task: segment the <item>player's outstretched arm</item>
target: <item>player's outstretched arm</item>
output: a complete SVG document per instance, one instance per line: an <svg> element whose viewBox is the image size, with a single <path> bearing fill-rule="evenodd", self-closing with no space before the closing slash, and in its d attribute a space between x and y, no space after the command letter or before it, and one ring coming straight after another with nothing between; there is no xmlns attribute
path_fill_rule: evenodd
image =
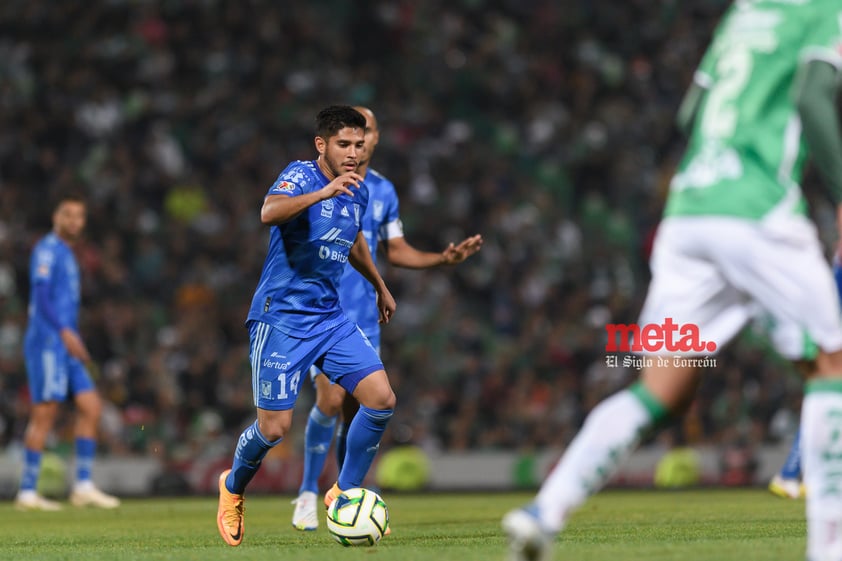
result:
<svg viewBox="0 0 842 561"><path fill-rule="evenodd" d="M477 234L464 240L457 245L451 244L442 252L445 264L451 265L460 263L480 250L483 242L481 235Z"/></svg>
<svg viewBox="0 0 842 561"><path fill-rule="evenodd" d="M477 234L462 241L457 245L452 243L441 252L427 252L418 250L409 244L404 237L391 238L386 243L386 252L389 263L397 267L420 269L433 267L441 265L451 265L460 263L480 250L483 240L481 235Z"/></svg>
<svg viewBox="0 0 842 561"><path fill-rule="evenodd" d="M842 204L842 129L839 122L840 117L836 104L836 100L840 85L839 78L840 72L834 65L822 60L809 60L800 68L794 94L794 100L801 118L804 137L809 147L814 164L822 176L823 182L832 200L838 205ZM842 227L837 223L838 230L842 231Z"/></svg>
<svg viewBox="0 0 842 561"><path fill-rule="evenodd" d="M374 286L377 297L377 304L379 312L379 323L389 323L390 320L396 309L396 304L394 299L377 269L372 259L369 247L362 232L358 232L355 242L350 251L349 256L349 261L354 268L358 271Z"/></svg>
<svg viewBox="0 0 842 561"><path fill-rule="evenodd" d="M267 196L261 209L261 222L266 225L279 225L293 219L315 203L337 196L342 193L353 196L352 188L358 188L363 179L360 175L354 172L348 172L335 178L320 190L293 196L282 194Z"/></svg>

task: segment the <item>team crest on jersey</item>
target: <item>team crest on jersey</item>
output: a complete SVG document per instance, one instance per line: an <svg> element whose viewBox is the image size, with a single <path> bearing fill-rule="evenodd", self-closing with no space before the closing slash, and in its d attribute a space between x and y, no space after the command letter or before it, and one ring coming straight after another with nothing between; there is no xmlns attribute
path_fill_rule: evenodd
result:
<svg viewBox="0 0 842 561"><path fill-rule="evenodd" d="M260 390L262 397L266 398L270 396L271 394L271 381L262 380Z"/></svg>
<svg viewBox="0 0 842 561"><path fill-rule="evenodd" d="M274 190L280 192L291 192L295 189L295 185L287 181L283 181L275 186Z"/></svg>
<svg viewBox="0 0 842 561"><path fill-rule="evenodd" d="M373 202L373 212L375 220L379 222L382 220L383 213L384 207L384 203L378 199Z"/></svg>
<svg viewBox="0 0 842 561"><path fill-rule="evenodd" d="M321 216L327 218L331 218L333 213L334 203L332 199L327 199L321 202Z"/></svg>

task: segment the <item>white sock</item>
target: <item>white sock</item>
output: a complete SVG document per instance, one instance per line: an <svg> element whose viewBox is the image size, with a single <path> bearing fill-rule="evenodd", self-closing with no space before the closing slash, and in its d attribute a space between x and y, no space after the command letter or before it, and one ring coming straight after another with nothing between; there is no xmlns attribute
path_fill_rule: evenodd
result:
<svg viewBox="0 0 842 561"><path fill-rule="evenodd" d="M83 481L76 481L74 485L74 490L80 492L85 492L89 491L94 488L92 480L85 480Z"/></svg>
<svg viewBox="0 0 842 561"><path fill-rule="evenodd" d="M801 425L804 481L807 489L807 557L809 561L842 561L842 380L817 380L808 383L802 406Z"/></svg>
<svg viewBox="0 0 842 561"><path fill-rule="evenodd" d="M539 509L542 524L547 530L559 532L569 516L586 498L600 489L615 472L620 463L625 460L638 445L642 433L652 426L657 417L663 417L663 408L649 396L650 403L645 403L638 392L624 390L606 399L592 410L582 428L542 486L535 501ZM652 409L661 409L659 414Z"/></svg>

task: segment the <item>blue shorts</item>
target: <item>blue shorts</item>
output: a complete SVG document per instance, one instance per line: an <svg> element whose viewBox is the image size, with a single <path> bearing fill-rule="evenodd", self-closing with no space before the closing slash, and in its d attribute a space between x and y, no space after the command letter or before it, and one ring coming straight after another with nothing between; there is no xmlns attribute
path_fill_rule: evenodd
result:
<svg viewBox="0 0 842 561"><path fill-rule="evenodd" d="M56 401L61 402L76 394L95 389L95 385L83 363L70 355L57 335L47 337L34 343L27 341L24 346L24 355L30 394L32 403L39 403Z"/></svg>
<svg viewBox="0 0 842 561"><path fill-rule="evenodd" d="M318 366L312 365L309 371L309 376L312 384L315 386L315 380L318 375L323 374L322 370ZM378 340L375 344L374 340L363 332L364 336L368 339L378 356L380 356L379 337L379 331L377 335Z"/></svg>
<svg viewBox="0 0 842 561"><path fill-rule="evenodd" d="M315 365L326 374L331 381L340 384L349 394L353 392L360 380L372 373L385 368L377 353L365 336L354 323L347 321L336 328L305 339L300 339L286 334L263 322L252 321L248 324L250 340L250 358L252 369L253 396L256 407L267 410L288 410L293 408L299 393L302 375L306 376L311 365Z"/></svg>
<svg viewBox="0 0 842 561"><path fill-rule="evenodd" d="M381 333L380 326L376 325L373 327L370 326L367 328L358 324L357 324L366 336L379 355L380 351L380 345Z"/></svg>

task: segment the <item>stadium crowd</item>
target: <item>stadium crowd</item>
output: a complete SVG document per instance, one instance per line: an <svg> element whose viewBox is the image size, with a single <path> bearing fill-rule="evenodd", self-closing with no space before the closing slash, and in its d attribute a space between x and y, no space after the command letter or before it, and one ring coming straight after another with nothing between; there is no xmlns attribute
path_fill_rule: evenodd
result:
<svg viewBox="0 0 842 561"><path fill-rule="evenodd" d="M311 118L326 103L367 104L377 112L382 133L374 166L398 187L407 237L417 247L433 251L477 232L486 239L482 251L459 267L423 271L383 270L398 303L397 316L383 331L383 357L399 400L385 442L413 442L432 450L563 447L593 404L632 378L633 370L605 365L605 324L635 322L648 279L647 256L669 174L684 142L674 126L674 114L726 0L594 2L586 0L516 0L305 2L194 0L100 0L85 3L9 0L0 5L0 434L5 445L19 441L26 418L26 380L21 351L28 295L28 263L31 246L49 227L49 195L57 189L76 186L89 197L89 223L80 258L84 271L82 333L99 367L98 382L106 399L104 452L115 454L157 453L172 459L226 448L253 415L245 315L265 255L268 233L257 218L263 195L286 161L314 158ZM780 439L796 421L800 383L757 337L748 335L720 356L687 421L673 433L690 442ZM813 204L820 225L833 224L822 199ZM300 453L299 440L292 438L289 453Z"/></svg>

